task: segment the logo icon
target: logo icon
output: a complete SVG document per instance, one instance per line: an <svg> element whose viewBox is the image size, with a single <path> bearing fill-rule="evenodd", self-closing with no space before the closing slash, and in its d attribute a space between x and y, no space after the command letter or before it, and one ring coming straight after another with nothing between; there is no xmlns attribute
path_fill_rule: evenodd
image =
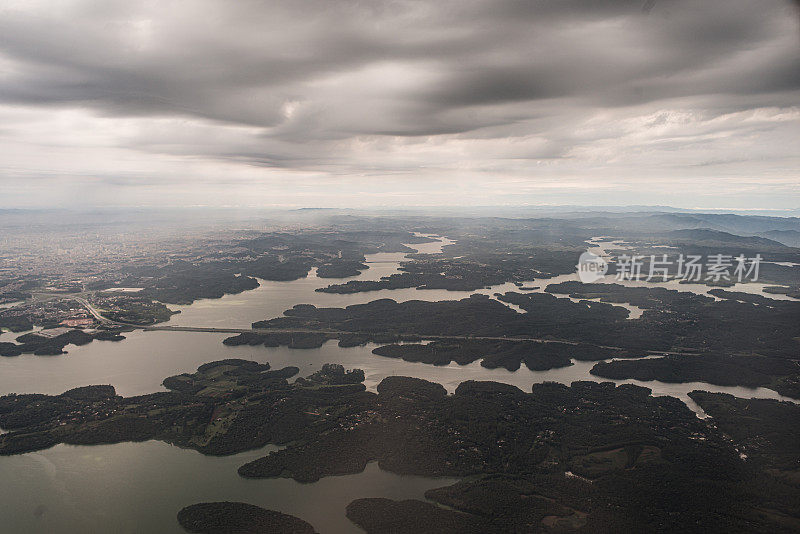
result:
<svg viewBox="0 0 800 534"><path fill-rule="evenodd" d="M592 283L601 279L607 274L609 266L605 260L599 256L587 251L580 255L577 266L577 270L579 278L583 283Z"/></svg>

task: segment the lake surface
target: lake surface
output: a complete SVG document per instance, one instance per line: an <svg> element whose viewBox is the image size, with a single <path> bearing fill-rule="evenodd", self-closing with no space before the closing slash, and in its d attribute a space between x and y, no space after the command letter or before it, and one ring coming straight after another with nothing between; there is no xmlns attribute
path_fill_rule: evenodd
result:
<svg viewBox="0 0 800 534"><path fill-rule="evenodd" d="M289 479L254 480L238 477L238 466L266 455L274 446L225 457L211 457L156 441L149 442L90 446L59 445L48 450L0 459L0 501L5 512L0 517L0 531L10 534L57 533L105 534L111 532L121 534L185 533L176 520L177 512L186 506L200 502L231 500L245 502L297 516L309 522L321 533L363 533L345 517L345 506L355 499L379 495L394 499L423 499L425 490L452 484L456 479L401 476L380 470L376 463L369 464L363 473L324 478L314 484L301 484Z"/></svg>
<svg viewBox="0 0 800 534"><path fill-rule="evenodd" d="M219 359L233 357L271 363L273 369L296 364L304 376L318 370L324 363L335 362L350 368L360 368L365 371L367 388L373 389L385 376L398 375L413 376L441 383L451 392L464 380L491 380L513 384L528 392L532 384L550 380L567 384L577 380L601 380L588 373L595 362L576 362L570 367L534 373L525 367L515 372L480 367L480 361L464 366L455 365L437 366L376 356L370 352L376 345L341 349L334 340L317 349L297 349L242 346L226 348L221 341L230 334L194 332L135 331L124 334L128 338L121 342L96 341L80 347L68 346L66 356L36 356L28 354L12 358L0 358L0 394L35 392L57 394L74 387L90 384L112 384L120 395L129 396L163 390L161 383L165 377L185 372L194 372L200 364ZM413 299L432 301L465 298L474 293L491 294L520 289L511 283L477 291L420 290L413 289L385 290L345 295L314 292L316 288L333 283L339 283L341 279L319 279L313 271L307 278L289 282L263 281L259 288L219 299L205 299L188 306L172 306L182 311L166 324L246 328L254 321L278 316L295 304L308 303L320 306L341 307L387 297L400 301ZM729 388L702 383L672 384L626 380L618 383L635 383L652 388L655 394L678 396L697 412L702 413L685 394L694 389L726 392L743 397L778 398L789 400L766 388ZM354 279L377 279L397 271L406 253L382 253L367 256L370 268ZM436 253L452 241L443 238L439 241L413 246L423 253ZM546 280L530 281L526 286L537 286L540 293L548 283L577 278L573 273ZM615 242L610 244L594 242L593 252L606 253L601 247L620 246ZM20 334L3 333L2 338L10 340Z"/></svg>
<svg viewBox="0 0 800 534"><path fill-rule="evenodd" d="M431 289L421 290L414 288L373 291L349 294L317 293L316 289L353 280L375 281L400 271L400 262L405 260L406 253L380 253L366 256L369 268L357 276L345 279L319 278L315 267L308 276L294 281L271 281L260 279L258 288L235 295L227 295L219 299L202 299L185 306L170 305L170 309L182 312L171 317L165 325L248 328L256 321L281 316L283 312L296 304L312 304L318 307L345 307L350 305L367 303L378 299L389 298L399 302L414 300L435 301L463 299L477 293L493 297L495 293L502 293L519 290L515 284L507 283L472 291L452 291ZM444 238L436 242L411 245L421 253L439 253L442 247L454 242ZM503 303L517 311L521 311L517 307Z"/></svg>
<svg viewBox="0 0 800 534"><path fill-rule="evenodd" d="M652 281L648 282L632 280L617 280L615 275L607 275L597 283L616 283L628 287L660 287L685 292L690 292L710 297L720 301L720 298L707 293L714 289L722 289L734 292L741 292L765 297L774 300L795 301L799 300L787 295L768 293L763 290L767 287L776 285L756 282L738 282L729 287L717 288L699 283L683 283L677 279L669 280L665 282ZM589 240L590 247L586 250L606 259L610 257L609 250L624 250L628 248L619 240L608 241L600 237ZM579 280L576 273L551 279L552 283L574 280ZM788 266L787 262L777 264Z"/></svg>
<svg viewBox="0 0 800 534"><path fill-rule="evenodd" d="M0 531L13 533L182 532L175 519L178 509L193 503L212 500L239 500L302 517L324 533L361 532L344 517L344 506L359 497L421 498L427 489L451 484L451 480L397 476L380 470L374 463L359 475L326 478L314 484L299 484L289 480L244 480L235 472L239 466L268 452L269 448L222 458L205 456L155 441L87 447L61 445L42 452L0 458L0 501L7 512L0 515ZM193 371L201 364L221 358L241 358L270 363L274 369L295 364L305 377L329 361L364 370L367 386L372 392L384 377L394 375L414 376L441 383L451 392L464 380L491 380L514 385L527 392L535 382L554 381L567 384L577 380L604 381L588 373L595 362L574 361L569 367L540 372L482 368L480 364L436 366L376 356L370 352L377 345L341 349L334 340L315 350L221 345L227 334L191 332L134 331L123 342L93 342L82 347L68 346L66 355L44 357L29 355L0 359L0 394L33 392L57 394L74 387L91 384L113 384L119 394L129 396L163 390L161 383L166 376ZM306 278L290 282L260 281L261 287L236 295L198 301L188 306L170 306L181 311L168 322L174 325L247 328L254 321L278 316L297 303L339 307L385 298L397 300L455 300L477 293L489 295L520 289L511 283L477 291L458 292L408 289L341 295L314 292L316 288L343 281L339 279L318 279L314 271ZM791 400L765 388L721 387L703 383L672 384L626 380L614 382L638 384L652 389L654 395L671 395L681 399L702 418L704 412L685 394L695 389L730 393L737 396ZM403 253L382 253L367 256L370 269L351 279L376 280L397 272ZM530 281L524 285L544 288L548 283L578 279L574 274L553 279ZM412 246L425 253L437 253L449 240ZM678 285L674 289L705 293L709 288ZM2 333L0 339L9 341L21 334ZM630 306L632 320L642 313L640 309ZM745 284L750 291L756 291L754 284Z"/></svg>

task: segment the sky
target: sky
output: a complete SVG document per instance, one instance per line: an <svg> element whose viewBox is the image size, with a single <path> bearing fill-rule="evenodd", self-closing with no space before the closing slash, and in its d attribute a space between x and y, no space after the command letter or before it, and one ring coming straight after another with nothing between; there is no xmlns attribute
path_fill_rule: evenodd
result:
<svg viewBox="0 0 800 534"><path fill-rule="evenodd" d="M42 1L4 0L0 5L0 207L152 206L343 207L455 205L665 205L685 208L787 210L800 205L800 8L788 0L430 0Z"/></svg>

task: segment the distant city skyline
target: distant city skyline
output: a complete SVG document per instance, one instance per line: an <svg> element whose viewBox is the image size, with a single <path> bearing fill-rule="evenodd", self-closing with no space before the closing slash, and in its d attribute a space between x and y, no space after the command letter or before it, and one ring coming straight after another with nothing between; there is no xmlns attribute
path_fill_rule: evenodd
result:
<svg viewBox="0 0 800 534"><path fill-rule="evenodd" d="M0 208L135 206L347 207L533 205L655 205L704 210L761 211L796 215L800 200L800 23L797 3L786 0L628 1L527 0L399 1L316 1L152 3L8 0L0 8Z"/></svg>

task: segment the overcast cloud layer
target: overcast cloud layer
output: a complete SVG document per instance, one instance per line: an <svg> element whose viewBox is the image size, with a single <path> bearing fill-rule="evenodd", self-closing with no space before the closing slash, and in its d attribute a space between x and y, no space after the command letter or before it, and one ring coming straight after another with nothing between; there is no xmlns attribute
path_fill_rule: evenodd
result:
<svg viewBox="0 0 800 534"><path fill-rule="evenodd" d="M271 205L352 206L400 204L670 204L683 207L790 208L800 206L800 18L796 3L774 0L625 0L246 1L3 1L0 10L0 207L59 205Z"/></svg>

